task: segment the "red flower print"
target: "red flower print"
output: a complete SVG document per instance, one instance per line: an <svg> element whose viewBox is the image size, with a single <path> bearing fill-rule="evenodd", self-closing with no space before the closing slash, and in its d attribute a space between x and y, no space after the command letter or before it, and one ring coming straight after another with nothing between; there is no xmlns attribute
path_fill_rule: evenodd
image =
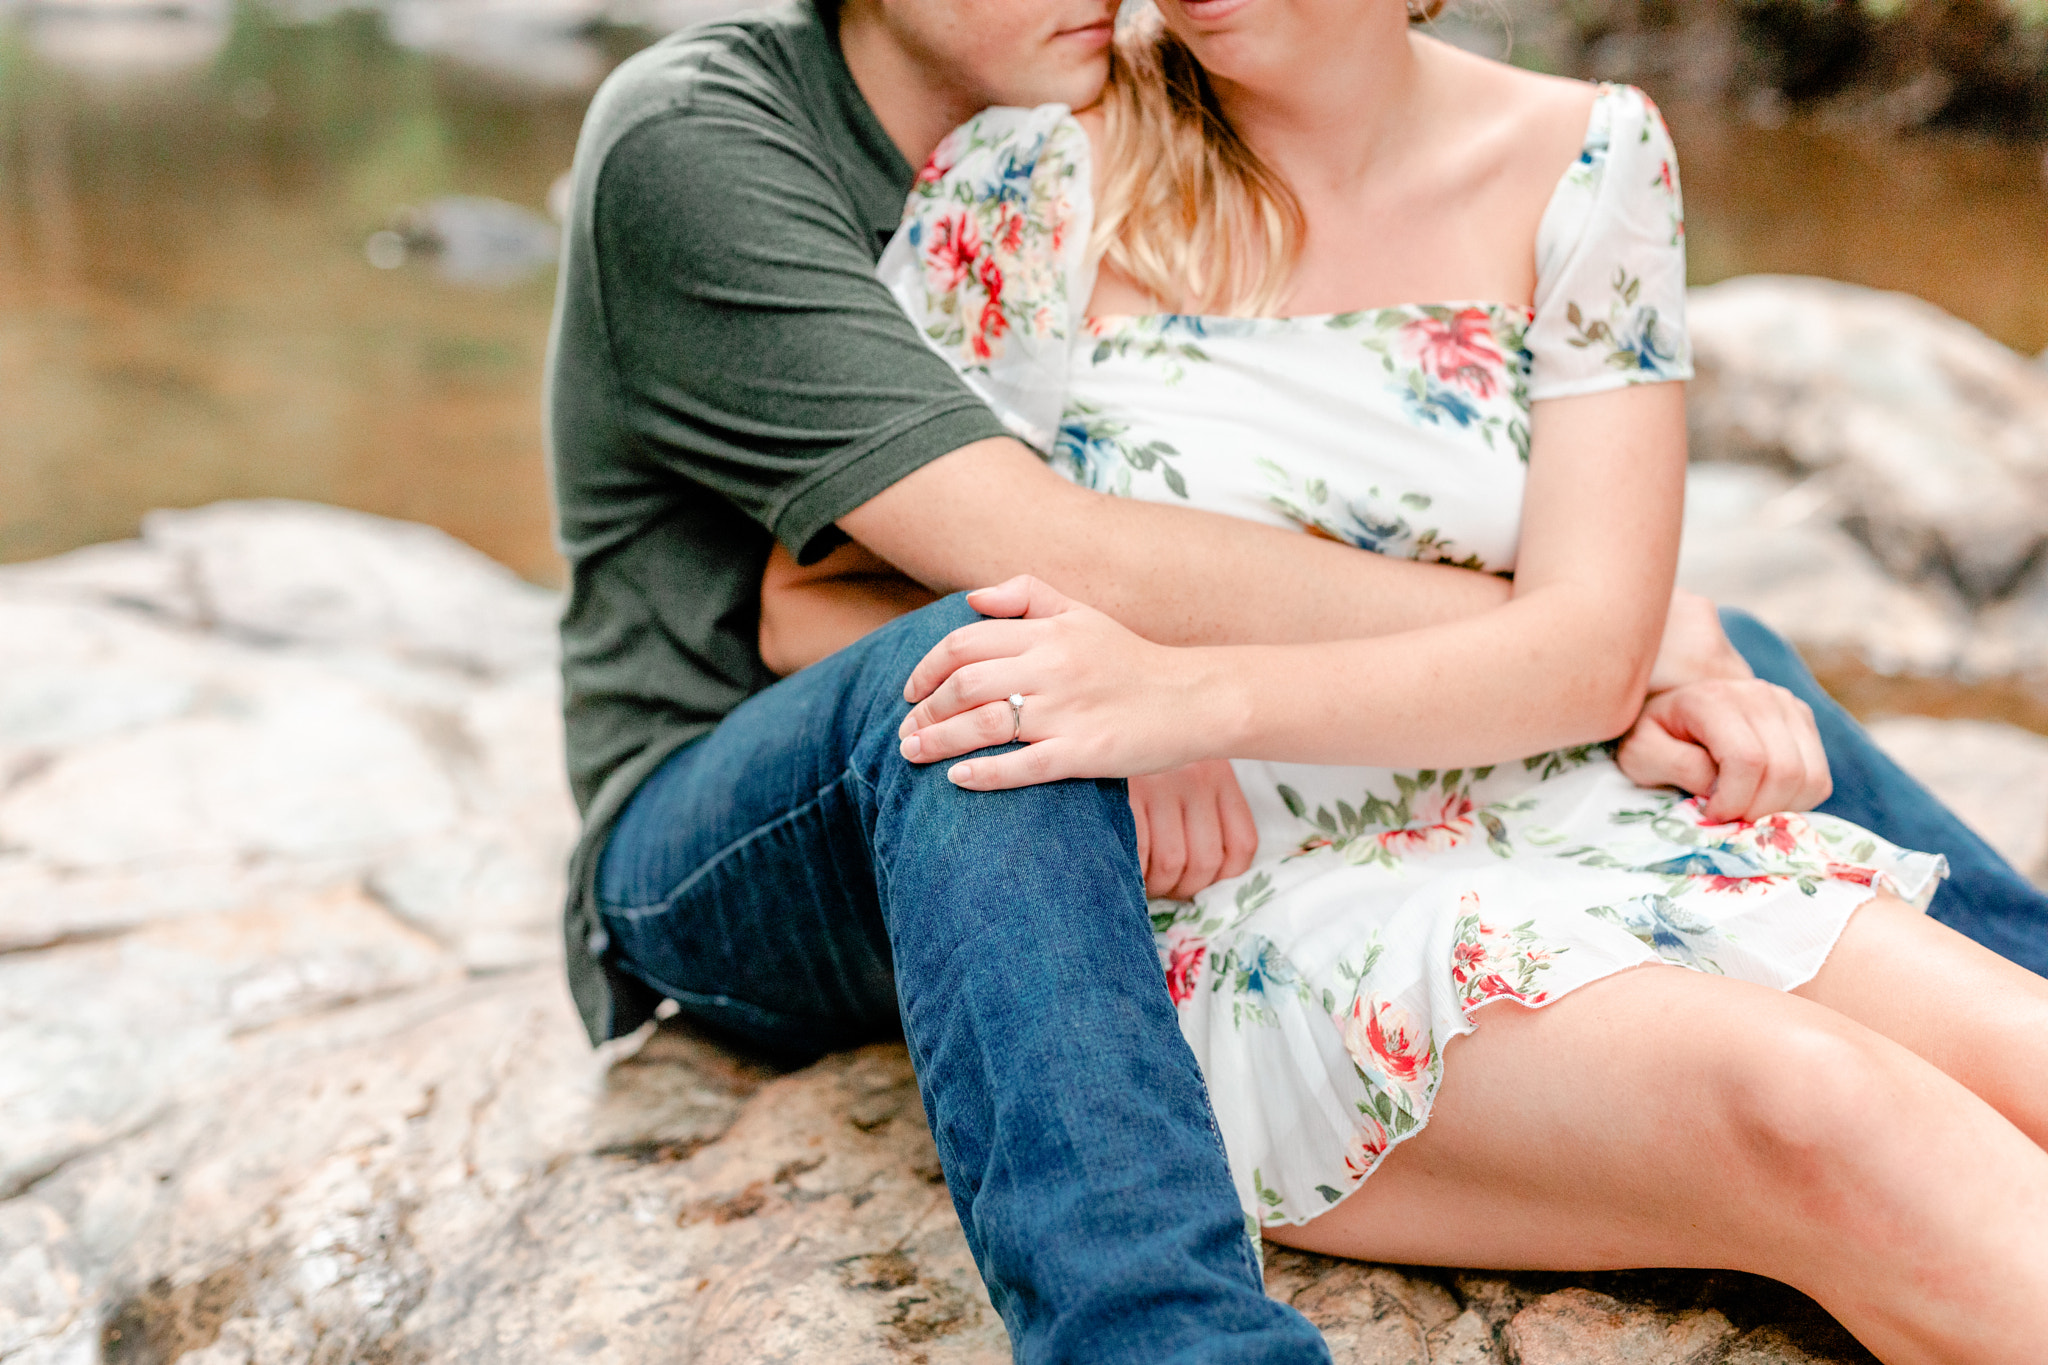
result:
<svg viewBox="0 0 2048 1365"><path fill-rule="evenodd" d="M1790 854L1797 848L1798 833L1793 817L1783 814L1777 814L1766 817L1755 825L1757 847Z"/></svg>
<svg viewBox="0 0 2048 1365"><path fill-rule="evenodd" d="M1744 877L1715 874L1703 874L1692 879L1708 892L1727 892L1742 893L1754 887L1767 886L1777 879L1771 876Z"/></svg>
<svg viewBox="0 0 2048 1365"><path fill-rule="evenodd" d="M1825 868L1825 874L1829 879L1845 881L1864 886L1873 886L1877 874L1875 869L1853 864L1837 862L1828 862Z"/></svg>
<svg viewBox="0 0 2048 1365"><path fill-rule="evenodd" d="M977 276L987 296L968 341L971 350L977 359L988 360L993 356L992 340L1000 338L1009 328L1009 323L1000 305L1003 287L1003 275L992 259L983 258L977 270Z"/></svg>
<svg viewBox="0 0 2048 1365"><path fill-rule="evenodd" d="M1656 183L1662 187L1667 193L1676 193L1676 188L1670 163L1668 159L1660 162L1659 172Z"/></svg>
<svg viewBox="0 0 2048 1365"><path fill-rule="evenodd" d="M1454 947L1453 979L1462 986L1479 968L1484 967L1487 955L1484 946L1475 941L1460 940Z"/></svg>
<svg viewBox="0 0 2048 1365"><path fill-rule="evenodd" d="M1346 1156L1347 1170L1355 1181L1369 1175L1390 1144L1386 1128L1377 1119L1362 1114Z"/></svg>
<svg viewBox="0 0 2048 1365"><path fill-rule="evenodd" d="M928 274L933 292L950 293L965 281L982 249L979 231L972 218L964 210L938 220L933 226L931 243L926 252Z"/></svg>
<svg viewBox="0 0 2048 1365"><path fill-rule="evenodd" d="M1014 254L1021 249L1025 227L1024 216L1006 204L1001 206L1001 221L994 236L999 250Z"/></svg>
<svg viewBox="0 0 2048 1365"><path fill-rule="evenodd" d="M1409 1087L1428 1075L1435 1054L1428 1030L1419 1029L1407 1012L1389 1000L1361 998L1353 1006L1351 1017L1345 1022L1344 1037L1347 1049L1362 1062L1367 1062L1391 1080Z"/></svg>
<svg viewBox="0 0 2048 1365"><path fill-rule="evenodd" d="M957 134L951 134L942 139L916 178L918 184L935 183L951 170L956 162L960 139Z"/></svg>
<svg viewBox="0 0 2048 1365"><path fill-rule="evenodd" d="M1186 1001L1193 993L1207 950L1207 944L1199 939L1190 938L1183 940L1171 949L1166 974L1171 999L1176 1006Z"/></svg>
<svg viewBox="0 0 2048 1365"><path fill-rule="evenodd" d="M1378 835L1378 842L1391 853L1400 856L1416 853L1446 851L1463 842L1473 831L1473 802L1462 793L1449 793L1444 796L1432 819Z"/></svg>
<svg viewBox="0 0 2048 1365"><path fill-rule="evenodd" d="M1493 999L1512 999L1528 1005L1542 1004L1549 997L1547 992L1526 993L1497 972L1481 978L1466 990L1468 1009Z"/></svg>
<svg viewBox="0 0 2048 1365"><path fill-rule="evenodd" d="M1499 373L1506 363L1491 334L1491 319L1484 309L1474 307L1459 310L1446 320L1426 315L1404 325L1402 329L1418 363L1429 374L1443 382L1461 387L1479 399L1490 399L1498 389Z"/></svg>

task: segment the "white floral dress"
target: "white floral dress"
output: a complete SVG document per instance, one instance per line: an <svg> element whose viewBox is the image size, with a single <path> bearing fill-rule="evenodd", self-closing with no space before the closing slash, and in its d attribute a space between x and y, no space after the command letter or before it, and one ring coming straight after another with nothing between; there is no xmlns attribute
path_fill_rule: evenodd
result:
<svg viewBox="0 0 2048 1365"><path fill-rule="evenodd" d="M1388 554L1506 573L1515 566L1532 401L1691 376L1685 331L1683 226L1673 151L1655 106L1635 89L1608 85L1596 97L1582 154L1563 176L1539 225L1535 308L1465 300L1291 318L1085 317L1093 276L1088 140L1064 107L989 110L945 139L920 177L879 273L924 334L1017 433L1070 478L1099 490L1237 515ZM1153 928L1184 1033L1204 1070L1246 1215L1259 1224L1304 1223L1338 1202L1427 1121L1451 1039L1474 1029L1477 1009L1498 1000L1535 1008L1593 980L1642 964L1665 963L1789 990L1817 972L1852 912L1882 886L1924 906L1945 870L1940 857L1901 850L1846 822L1813 813L1714 826L1681 794L1631 785L1601 745L1478 767L1414 771L1237 761L1235 770L1257 820L1261 848L1252 870L1183 902L1154 901Z"/></svg>

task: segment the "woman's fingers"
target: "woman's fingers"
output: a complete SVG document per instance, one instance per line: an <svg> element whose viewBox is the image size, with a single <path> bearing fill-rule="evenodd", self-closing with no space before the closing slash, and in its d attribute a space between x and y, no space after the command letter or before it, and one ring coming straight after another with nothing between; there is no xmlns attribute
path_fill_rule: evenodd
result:
<svg viewBox="0 0 2048 1365"><path fill-rule="evenodd" d="M901 740L900 752L907 761L924 764L954 758L980 750L1012 743L1017 737L1017 715L1005 698L973 706L949 718L920 728Z"/></svg>
<svg viewBox="0 0 2048 1365"><path fill-rule="evenodd" d="M963 668L998 659L1017 657L1039 639L1041 628L1034 622L989 620L978 622L956 629L939 641L915 666L904 688L905 700L922 706ZM908 717L900 733L907 734L913 728Z"/></svg>
<svg viewBox="0 0 2048 1365"><path fill-rule="evenodd" d="M1004 790L1060 780L1079 775L1076 748L1070 741L1055 739L953 764L947 771L948 779L964 789L984 791Z"/></svg>
<svg viewBox="0 0 2048 1365"><path fill-rule="evenodd" d="M973 591L967 594L968 604L984 616L1001 618L1016 617L1042 618L1058 614L1077 605L1049 585L1029 574L1021 574L992 587Z"/></svg>

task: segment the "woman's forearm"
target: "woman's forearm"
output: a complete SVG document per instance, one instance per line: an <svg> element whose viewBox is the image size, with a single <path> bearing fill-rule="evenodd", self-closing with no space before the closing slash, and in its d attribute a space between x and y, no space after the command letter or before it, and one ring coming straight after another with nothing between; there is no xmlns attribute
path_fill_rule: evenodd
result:
<svg viewBox="0 0 2048 1365"><path fill-rule="evenodd" d="M1190 710L1204 719L1193 729L1218 756L1403 768L1483 765L1618 736L1631 726L1643 704L1659 635L1654 624L1615 614L1610 603L1583 592L1556 590L1524 596L1479 618L1380 638L1298 646L1209 648L1189 651Z"/></svg>

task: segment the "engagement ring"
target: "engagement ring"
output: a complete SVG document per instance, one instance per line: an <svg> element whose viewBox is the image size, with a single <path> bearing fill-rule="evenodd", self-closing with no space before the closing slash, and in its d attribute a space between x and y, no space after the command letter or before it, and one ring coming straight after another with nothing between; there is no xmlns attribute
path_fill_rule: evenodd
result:
<svg viewBox="0 0 2048 1365"><path fill-rule="evenodd" d="M1021 735L1021 722L1024 699L1023 694L1013 693L1006 699L1013 712L1013 732L1010 743L1017 742Z"/></svg>

